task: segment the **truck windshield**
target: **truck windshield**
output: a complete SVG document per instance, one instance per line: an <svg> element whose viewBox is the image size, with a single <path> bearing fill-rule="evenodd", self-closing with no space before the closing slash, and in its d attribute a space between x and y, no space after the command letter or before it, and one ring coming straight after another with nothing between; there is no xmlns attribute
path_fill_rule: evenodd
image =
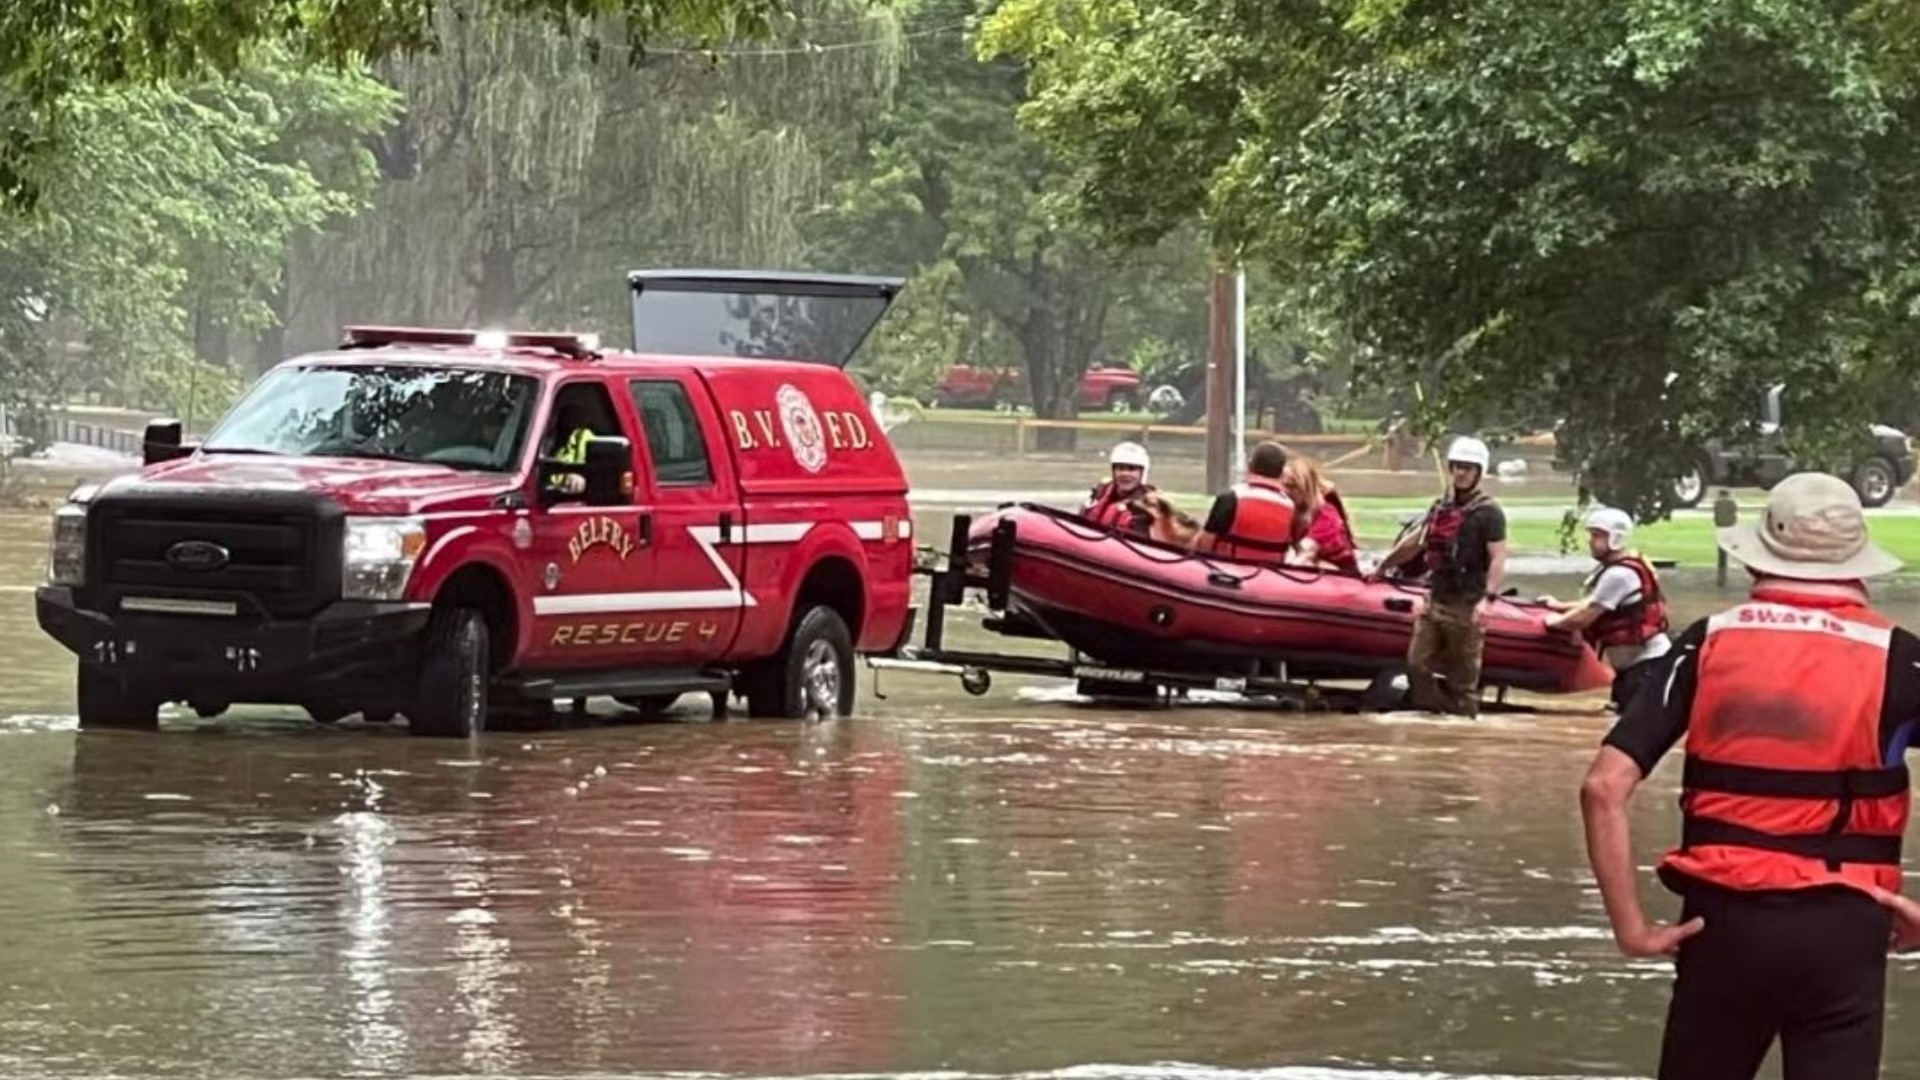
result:
<svg viewBox="0 0 1920 1080"><path fill-rule="evenodd" d="M508 472L517 461L538 389L533 378L497 372L399 365L391 366L285 367L265 377L235 408L202 445L206 452L376 458L437 464L458 468Z"/></svg>

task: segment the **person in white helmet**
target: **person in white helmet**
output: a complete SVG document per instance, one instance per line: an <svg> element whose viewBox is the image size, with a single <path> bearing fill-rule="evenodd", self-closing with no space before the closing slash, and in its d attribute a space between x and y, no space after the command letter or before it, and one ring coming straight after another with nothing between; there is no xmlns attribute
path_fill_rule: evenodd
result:
<svg viewBox="0 0 1920 1080"><path fill-rule="evenodd" d="M1503 587L1507 549L1506 521L1503 510L1480 486L1491 460L1487 445L1475 437L1454 438L1447 455L1451 491L1432 505L1419 528L1405 536L1370 575L1374 579L1419 555L1430 580L1429 600L1417 618L1407 656L1409 702L1414 708L1472 716L1478 713L1485 611Z"/></svg>
<svg viewBox="0 0 1920 1080"><path fill-rule="evenodd" d="M1544 595L1539 602L1559 612L1545 622L1548 628L1576 631L1595 646L1615 672L1610 701L1616 712L1622 710L1657 666L1649 663L1666 655L1671 648L1665 599L1653 566L1626 544L1634 526L1631 516L1621 510L1598 506L1586 516L1590 553L1599 565L1583 585L1584 599L1570 603Z"/></svg>
<svg viewBox="0 0 1920 1080"><path fill-rule="evenodd" d="M1115 445L1109 454L1110 478L1092 489L1080 512L1082 517L1117 531L1148 535L1152 524L1151 517L1139 504L1140 497L1156 490L1144 481L1151 462L1147 450L1136 442L1124 441Z"/></svg>

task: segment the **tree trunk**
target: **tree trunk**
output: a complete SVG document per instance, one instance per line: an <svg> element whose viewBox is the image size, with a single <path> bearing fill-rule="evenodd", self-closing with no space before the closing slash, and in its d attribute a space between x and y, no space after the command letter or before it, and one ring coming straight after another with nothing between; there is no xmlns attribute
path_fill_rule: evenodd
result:
<svg viewBox="0 0 1920 1080"><path fill-rule="evenodd" d="M195 355L201 360L217 366L226 366L230 359L230 332L226 323L211 314L204 300L196 304L194 320L194 339Z"/></svg>
<svg viewBox="0 0 1920 1080"><path fill-rule="evenodd" d="M1064 338L1056 314L1049 305L1036 304L1031 310L1019 336L1035 416L1040 419L1071 420L1077 417L1077 379L1066 355ZM1071 452L1077 447L1076 431L1069 428L1043 428L1036 432L1035 448L1042 451Z"/></svg>
<svg viewBox="0 0 1920 1080"><path fill-rule="evenodd" d="M269 306L274 319L263 330L255 345L254 354L254 365L256 373L263 374L286 357L287 324L289 311L288 299L289 295L288 278L292 267L283 265L281 277L269 299Z"/></svg>
<svg viewBox="0 0 1920 1080"><path fill-rule="evenodd" d="M508 238L503 236L492 239L482 255L475 304L475 325L479 327L504 329L514 326L521 304L516 255Z"/></svg>

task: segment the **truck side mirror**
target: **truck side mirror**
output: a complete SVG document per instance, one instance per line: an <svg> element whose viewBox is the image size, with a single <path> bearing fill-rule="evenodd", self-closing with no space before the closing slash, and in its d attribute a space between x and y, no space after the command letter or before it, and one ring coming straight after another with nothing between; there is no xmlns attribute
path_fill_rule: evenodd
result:
<svg viewBox="0 0 1920 1080"><path fill-rule="evenodd" d="M179 419L154 419L146 425L143 436L142 453L143 465L151 465L187 457L192 453L191 448L183 446L183 427Z"/></svg>
<svg viewBox="0 0 1920 1080"><path fill-rule="evenodd" d="M632 445L625 437L596 437L587 441L584 471L586 484L585 501L590 506L612 506L631 502L633 492Z"/></svg>

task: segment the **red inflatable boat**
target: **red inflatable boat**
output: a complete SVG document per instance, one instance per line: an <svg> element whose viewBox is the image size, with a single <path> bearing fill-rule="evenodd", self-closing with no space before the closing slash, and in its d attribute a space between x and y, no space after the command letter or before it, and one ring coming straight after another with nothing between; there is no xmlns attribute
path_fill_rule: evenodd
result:
<svg viewBox="0 0 1920 1080"><path fill-rule="evenodd" d="M1070 514L1035 505L1013 505L974 520L966 541L971 572L994 579L1006 598L1006 618L996 628L1008 634L1051 637L1104 664L1229 677L1246 674L1251 666L1282 669L1290 679L1365 679L1403 667L1416 613L1426 599L1423 587L1302 568L1264 568L1109 531ZM1487 613L1482 685L1556 693L1584 692L1609 686L1612 673L1587 644L1571 633L1545 630L1546 608L1524 601L1500 600Z"/></svg>

